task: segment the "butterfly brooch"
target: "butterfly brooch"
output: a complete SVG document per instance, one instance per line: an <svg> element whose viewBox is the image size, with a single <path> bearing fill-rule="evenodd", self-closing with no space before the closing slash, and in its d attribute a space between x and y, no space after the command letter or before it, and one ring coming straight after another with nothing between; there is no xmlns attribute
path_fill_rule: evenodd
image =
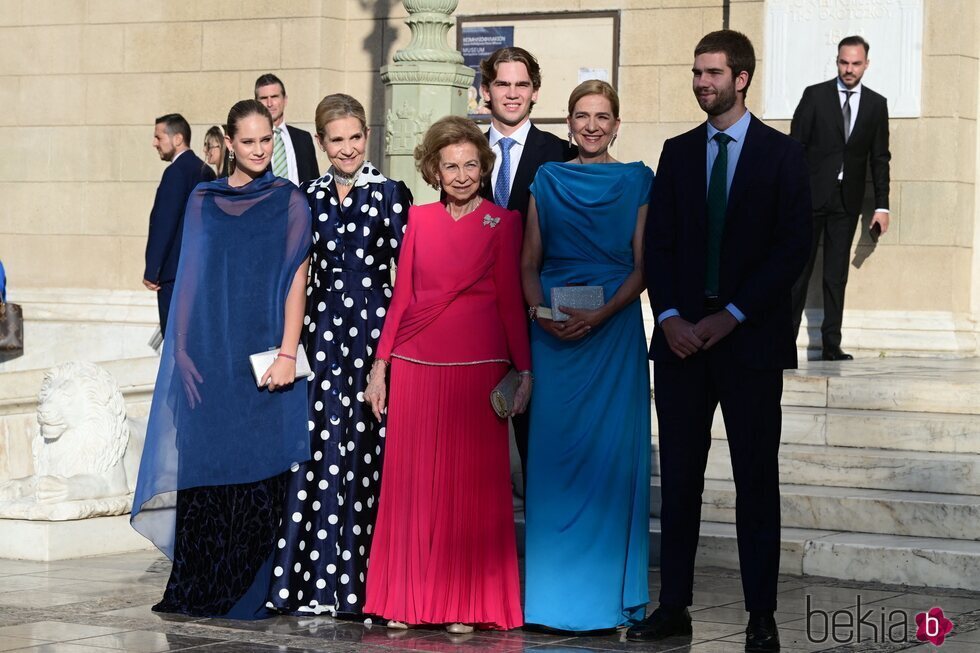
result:
<svg viewBox="0 0 980 653"><path fill-rule="evenodd" d="M491 228L495 228L500 221L500 217L491 217L488 213L483 220L483 226L488 226Z"/></svg>

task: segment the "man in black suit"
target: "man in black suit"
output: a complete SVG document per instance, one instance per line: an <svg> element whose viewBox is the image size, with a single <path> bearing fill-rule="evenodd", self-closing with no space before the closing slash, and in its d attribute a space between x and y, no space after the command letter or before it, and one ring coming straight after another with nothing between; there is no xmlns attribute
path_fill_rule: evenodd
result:
<svg viewBox="0 0 980 653"><path fill-rule="evenodd" d="M487 137L496 158L492 172L481 181L481 196L505 208L519 211L522 219L526 218L530 197L529 188L539 167L549 161L567 161L577 155L577 150L561 139L534 126L530 119L530 114L537 99L541 83L540 65L531 53L519 47L505 47L497 50L480 63L482 97L491 112L491 124ZM526 481L528 441L528 414L513 417L515 438L520 456L525 487Z"/></svg>
<svg viewBox="0 0 980 653"><path fill-rule="evenodd" d="M161 331L166 334L167 319L180 252L185 208L189 195L199 182L213 180L215 175L211 167L198 158L190 148L191 130L186 120L179 114L168 114L156 119L153 141L153 145L162 160L171 163L164 172L156 193L150 216L149 231L145 254L144 286L157 294L158 307Z"/></svg>
<svg viewBox="0 0 980 653"><path fill-rule="evenodd" d="M287 96L283 82L273 73L262 74L256 81L254 91L255 98L266 106L272 116L274 129L274 147L270 168L278 176L287 178L298 186L302 183L320 177L312 135L308 132L286 124L284 120L284 113L287 103Z"/></svg>
<svg viewBox="0 0 980 653"><path fill-rule="evenodd" d="M822 360L849 360L853 357L841 350L841 325L850 253L864 194L867 169L870 163L876 208L870 223L871 230L886 233L889 225L889 186L890 164L888 113L886 99L860 82L868 66L869 44L860 36L849 36L839 42L837 58L838 77L806 88L792 120L791 135L804 145L809 166L813 208L813 240L807 264L793 290L794 332L798 334L819 239L823 234L823 293Z"/></svg>
<svg viewBox="0 0 980 653"><path fill-rule="evenodd" d="M692 633L689 607L693 598L693 572L698 543L702 495L713 413L720 402L726 427L737 494L736 525L745 608L749 612L746 651L771 651L780 648L774 618L780 546L779 488L777 460L781 422L782 370L795 367L790 291L803 266L811 238L810 199L803 146L766 125L746 111L745 98L756 64L752 43L741 33L724 29L704 36L695 49L692 90L708 122L665 142L652 192L645 237L645 272L651 306L658 321L651 342L659 433L662 504L661 576L660 607L627 633L628 640L645 641Z"/></svg>

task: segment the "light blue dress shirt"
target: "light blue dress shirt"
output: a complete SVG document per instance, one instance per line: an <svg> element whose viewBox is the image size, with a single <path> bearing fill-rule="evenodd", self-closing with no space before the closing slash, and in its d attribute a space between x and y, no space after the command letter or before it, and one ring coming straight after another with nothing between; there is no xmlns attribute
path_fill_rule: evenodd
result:
<svg viewBox="0 0 980 653"><path fill-rule="evenodd" d="M740 155L751 119L750 111L746 111L741 118L723 132L732 139L728 145L728 153L726 187L726 192L730 192L733 179ZM720 131L708 122L707 127L706 187L705 192L707 196L707 182L711 175L711 170L719 151L719 143L713 138ZM747 318L734 304L729 303L725 307L741 324ZM657 318L660 324L667 318L681 315L677 309L672 308L664 311Z"/></svg>

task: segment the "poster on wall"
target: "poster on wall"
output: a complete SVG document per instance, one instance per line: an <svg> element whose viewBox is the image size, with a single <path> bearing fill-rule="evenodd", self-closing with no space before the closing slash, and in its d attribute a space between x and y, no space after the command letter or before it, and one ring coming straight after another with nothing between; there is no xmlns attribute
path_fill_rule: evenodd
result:
<svg viewBox="0 0 980 653"><path fill-rule="evenodd" d="M464 64L476 71L473 84L468 91L468 112L471 118L477 118L484 117L489 114L489 109L484 106L480 93L481 77L479 64L497 49L514 46L514 26L466 26L461 29L461 49L464 59Z"/></svg>

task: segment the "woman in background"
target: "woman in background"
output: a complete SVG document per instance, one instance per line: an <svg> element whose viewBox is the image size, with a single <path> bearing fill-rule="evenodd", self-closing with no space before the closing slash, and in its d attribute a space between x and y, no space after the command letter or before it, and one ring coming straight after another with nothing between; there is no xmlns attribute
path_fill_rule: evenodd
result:
<svg viewBox="0 0 980 653"><path fill-rule="evenodd" d="M387 403L386 368L391 365L390 409L387 424L387 445L379 511L368 574L366 612L387 618L392 629L421 624L444 624L451 633L469 633L475 628L511 629L522 624L514 523L509 470L508 423L491 409L490 393L513 365L522 374L512 413L523 413L531 389L530 360L519 274L521 216L480 198L480 179L491 170L494 158L484 135L470 120L452 115L433 123L415 152L418 168L427 182L443 191L446 201L411 208L394 293L365 395L379 421Z"/></svg>
<svg viewBox="0 0 980 653"><path fill-rule="evenodd" d="M522 258L524 294L532 315L531 346L538 381L530 412L528 481L526 503L526 622L572 632L610 629L643 618L647 599L650 436L649 374L639 294L643 291L643 233L653 174L642 162L618 163L608 152L620 128L618 95L608 83L590 79L574 89L568 101L568 132L579 148L579 156L568 163L545 163L534 178ZM551 288L572 285L602 286L606 303L595 310L560 309L571 318L561 323L536 314L539 307L550 305Z"/></svg>
<svg viewBox="0 0 980 653"><path fill-rule="evenodd" d="M134 528L154 542L174 562L164 595L154 611L248 619L265 617L276 531L280 519L285 470L310 458L305 379L295 381L297 348L302 326L311 232L310 208L299 188L267 171L273 145L272 120L267 108L253 99L235 103L228 116L226 141L235 161L229 177L197 185L189 200L185 215L181 256L169 318L172 328L165 341L150 414L131 520ZM248 356L279 346L281 351L256 386Z"/></svg>
<svg viewBox="0 0 980 653"><path fill-rule="evenodd" d="M387 179L365 158L369 132L364 108L355 98L340 93L326 96L315 109L316 139L332 164L325 175L303 186L314 217L312 267L306 304L304 339L315 375L309 389L309 413L312 460L293 469L290 473L269 601L279 611L294 614L327 612L345 618L358 618L362 612L366 573L376 512L385 441L382 425L373 419L362 395L391 297L391 268L398 255L412 198L404 183Z"/></svg>
<svg viewBox="0 0 980 653"><path fill-rule="evenodd" d="M225 138L221 128L216 125L209 128L204 137L204 159L207 164L213 167L218 178L227 177L229 173L229 165L231 161L228 150L225 144Z"/></svg>

